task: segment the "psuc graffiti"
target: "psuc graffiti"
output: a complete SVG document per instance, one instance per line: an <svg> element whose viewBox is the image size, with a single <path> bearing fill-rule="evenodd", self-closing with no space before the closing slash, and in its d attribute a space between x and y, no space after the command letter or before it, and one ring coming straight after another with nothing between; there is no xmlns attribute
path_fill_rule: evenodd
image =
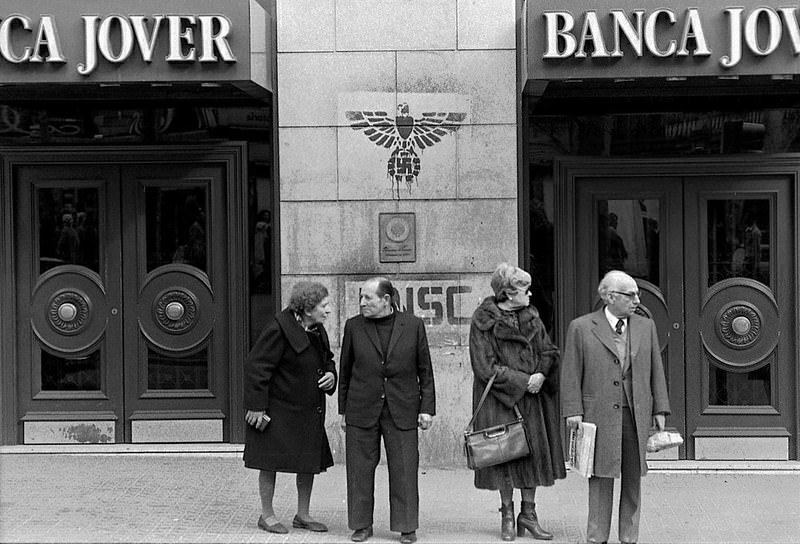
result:
<svg viewBox="0 0 800 544"><path fill-rule="evenodd" d="M423 112L421 117L413 118L408 103L403 102L398 105L396 115L393 119L386 111L351 110L344 112L354 131L360 131L378 146L393 150L387 162L387 175L391 181L393 198L400 199L400 183L404 182L410 195L420 173L421 163L417 150L421 151L436 144L449 134L458 130L466 117L465 112Z"/></svg>

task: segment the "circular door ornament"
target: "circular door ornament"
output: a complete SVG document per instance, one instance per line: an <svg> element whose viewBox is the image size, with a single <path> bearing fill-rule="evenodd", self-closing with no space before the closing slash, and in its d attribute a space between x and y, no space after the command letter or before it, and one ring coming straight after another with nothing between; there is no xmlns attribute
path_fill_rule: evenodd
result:
<svg viewBox="0 0 800 544"><path fill-rule="evenodd" d="M770 289L757 281L746 278L730 278L719 282L710 288L703 299L698 318L698 331L705 350L715 364L738 371L745 369L755 369L767 359L777 346L782 327L777 300Z"/></svg>
<svg viewBox="0 0 800 544"><path fill-rule="evenodd" d="M33 333L38 341L55 353L76 353L85 352L101 341L106 331L109 317L110 305L103 281L97 273L76 265L61 265L47 271L40 276L32 292L30 304L31 308L30 323Z"/></svg>
<svg viewBox="0 0 800 544"><path fill-rule="evenodd" d="M87 323L90 313L90 302L80 293L73 291L61 291L51 298L47 307L47 318L51 327L61 334L72 335L80 333Z"/></svg>
<svg viewBox="0 0 800 544"><path fill-rule="evenodd" d="M738 349L745 349L759 340L762 326L762 320L757 309L748 304L738 303L728 305L720 312L717 331L721 340L731 347Z"/></svg>
<svg viewBox="0 0 800 544"><path fill-rule="evenodd" d="M174 289L161 293L155 300L153 306L153 314L155 322L165 331L172 334L182 334L190 330L197 322L198 306L196 297L189 291L182 289Z"/></svg>

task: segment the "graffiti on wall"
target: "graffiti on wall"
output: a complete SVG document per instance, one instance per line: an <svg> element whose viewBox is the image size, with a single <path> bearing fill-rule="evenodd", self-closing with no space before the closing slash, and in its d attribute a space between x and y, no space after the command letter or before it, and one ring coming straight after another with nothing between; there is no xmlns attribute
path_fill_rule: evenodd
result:
<svg viewBox="0 0 800 544"><path fill-rule="evenodd" d="M395 301L402 311L413 313L425 322L429 340L431 346L464 344L467 338L472 314L482 299L491 294L488 278L468 277L460 279L430 280L400 280L392 281L396 289ZM359 312L359 292L362 281L346 281L345 286L345 305L347 318Z"/></svg>
<svg viewBox="0 0 800 544"><path fill-rule="evenodd" d="M377 146L392 150L387 162L387 176L391 181L393 198L400 200L401 183L405 183L408 193L411 194L412 188L416 185L421 166L421 159L417 152L433 146L449 134L458 130L467 116L466 112L443 112L439 111L423 112L420 117L413 117L408 103L404 102L397 105L396 116L392 117L385 111L359 110L347 110L345 115L354 131L360 131Z"/></svg>

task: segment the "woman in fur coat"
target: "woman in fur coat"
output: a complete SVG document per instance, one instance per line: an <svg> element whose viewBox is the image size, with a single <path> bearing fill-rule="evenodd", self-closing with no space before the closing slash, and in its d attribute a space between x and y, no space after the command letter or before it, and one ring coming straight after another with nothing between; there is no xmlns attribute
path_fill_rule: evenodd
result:
<svg viewBox="0 0 800 544"><path fill-rule="evenodd" d="M527 529L535 539L550 540L554 536L540 527L535 509L536 486L550 486L566 476L562 447L558 406L559 352L547 334L536 308L530 305L531 276L520 268L503 263L492 274L491 283L495 296L486 298L472 316L469 343L471 362L474 374L473 395L473 412L491 376L497 374L489 394L475 420L473 428L478 429L509 422L515 419L513 408L516 403L523 416L532 448L531 456L475 471L475 488L499 490L502 507L501 536L503 540L515 540L513 489L521 489L521 511L516 521L516 535L523 536Z"/></svg>

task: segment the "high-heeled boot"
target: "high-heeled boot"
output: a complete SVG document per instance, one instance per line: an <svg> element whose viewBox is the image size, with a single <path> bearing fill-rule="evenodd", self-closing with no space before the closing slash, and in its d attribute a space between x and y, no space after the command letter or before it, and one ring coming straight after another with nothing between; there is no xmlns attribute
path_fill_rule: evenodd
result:
<svg viewBox="0 0 800 544"><path fill-rule="evenodd" d="M525 530L529 530L534 539L545 540L549 540L553 539L553 534L543 529L539 524L535 508L535 503L531 502L522 501L521 511L517 519L517 536L524 536Z"/></svg>
<svg viewBox="0 0 800 544"><path fill-rule="evenodd" d="M501 523L501 537L503 541L511 541L515 540L515 530L514 507L513 502L507 506L501 504L500 510L502 514Z"/></svg>

